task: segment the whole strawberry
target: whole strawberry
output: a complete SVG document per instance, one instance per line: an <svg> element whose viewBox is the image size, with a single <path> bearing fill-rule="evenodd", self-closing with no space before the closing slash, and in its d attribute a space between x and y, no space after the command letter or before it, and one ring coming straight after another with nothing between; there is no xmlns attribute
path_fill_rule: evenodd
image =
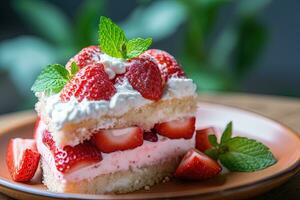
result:
<svg viewBox="0 0 300 200"><path fill-rule="evenodd" d="M138 91L144 98L157 101L161 98L163 91L163 82L161 76L160 71L156 63L151 60L148 56L143 56L141 57L135 58L131 60L130 59L128 70L125 75L125 76L134 89Z"/></svg>
<svg viewBox="0 0 300 200"><path fill-rule="evenodd" d="M86 98L88 100L108 100L117 92L113 84L109 79L108 75L104 70L104 66L101 64L90 64L83 68L78 71L74 76L64 87L60 95L61 100L64 102L68 102L73 95L79 102Z"/></svg>
<svg viewBox="0 0 300 200"><path fill-rule="evenodd" d="M185 74L181 67L177 62L174 57L165 51L160 50L156 49L150 49L146 51L141 55L147 54L150 55L155 59L158 64L160 71L162 75L163 80L166 82L168 79L169 78L173 76L178 77L185 77Z"/></svg>
<svg viewBox="0 0 300 200"><path fill-rule="evenodd" d="M74 61L79 67L80 68L82 68L88 65L98 63L100 60L100 56L101 52L98 46L92 45L94 46L89 46L85 48L83 48L80 52L70 59L66 65L66 67L69 71L71 69L71 65Z"/></svg>

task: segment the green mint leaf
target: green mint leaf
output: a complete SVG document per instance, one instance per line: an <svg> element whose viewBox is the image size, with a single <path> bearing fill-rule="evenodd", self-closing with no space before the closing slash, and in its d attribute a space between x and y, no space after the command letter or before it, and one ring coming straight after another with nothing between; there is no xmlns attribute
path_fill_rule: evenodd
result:
<svg viewBox="0 0 300 200"><path fill-rule="evenodd" d="M231 171L250 172L260 170L270 166L277 162L275 158L268 148L263 144L257 141L243 137L235 137L226 141L226 146L228 149L227 151L220 154L219 157L220 161L225 167Z"/></svg>
<svg viewBox="0 0 300 200"><path fill-rule="evenodd" d="M72 62L71 67L71 76L74 76L79 70L80 69L78 65L74 62Z"/></svg>
<svg viewBox="0 0 300 200"><path fill-rule="evenodd" d="M124 31L118 26L114 23L108 18L102 16L100 17L99 32L99 42L101 50L107 54L113 57L120 58L125 58L126 54L124 51L127 41Z"/></svg>
<svg viewBox="0 0 300 200"><path fill-rule="evenodd" d="M217 138L216 135L208 135L208 139L211 145L215 147L218 146Z"/></svg>
<svg viewBox="0 0 300 200"><path fill-rule="evenodd" d="M219 156L219 154L218 149L214 148L211 148L205 151L206 156L207 155L211 158L215 160L217 160Z"/></svg>
<svg viewBox="0 0 300 200"><path fill-rule="evenodd" d="M227 142L232 136L232 122L231 122L229 123L228 123L222 135L221 140L221 144L223 144Z"/></svg>
<svg viewBox="0 0 300 200"><path fill-rule="evenodd" d="M126 58L130 59L131 58L139 56L141 54L148 49L152 42L152 39L150 38L145 39L139 38L134 38L136 39L129 40L126 44Z"/></svg>
<svg viewBox="0 0 300 200"><path fill-rule="evenodd" d="M54 65L49 65L44 69L42 71L40 75L38 76L31 89L34 92L44 92L48 94L53 93L57 93L61 91L61 90L68 81L69 79L69 74L68 70L65 69L65 67L59 64L52 64Z"/></svg>

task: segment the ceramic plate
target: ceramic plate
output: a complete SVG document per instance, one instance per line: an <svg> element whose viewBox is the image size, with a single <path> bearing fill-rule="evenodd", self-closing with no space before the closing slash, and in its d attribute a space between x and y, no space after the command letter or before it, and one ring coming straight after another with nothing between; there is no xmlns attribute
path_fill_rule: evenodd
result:
<svg viewBox="0 0 300 200"><path fill-rule="evenodd" d="M24 199L41 199L42 196L46 199L54 198L73 199L140 199L163 198L170 198L174 197L202 199L236 199L249 198L267 191L281 184L287 180L299 170L300 164L300 140L298 134L287 127L277 122L257 114L235 108L215 104L205 103L200 103L197 115L197 128L209 126L224 127L230 121L234 121L234 134L244 136L258 140L262 142L268 146L278 160L276 164L264 170L252 173L237 173L225 172L216 178L200 182L192 182L173 180L167 183L163 183L152 187L150 191L141 190L133 193L118 195L93 195L58 193L49 192L39 181L39 176L35 180L28 184L16 183L11 180L6 167L5 160L5 155L7 143L9 139L14 137L31 138L34 121L32 117L30 120L13 120L4 127L1 127L0 138L0 191L15 198Z"/></svg>

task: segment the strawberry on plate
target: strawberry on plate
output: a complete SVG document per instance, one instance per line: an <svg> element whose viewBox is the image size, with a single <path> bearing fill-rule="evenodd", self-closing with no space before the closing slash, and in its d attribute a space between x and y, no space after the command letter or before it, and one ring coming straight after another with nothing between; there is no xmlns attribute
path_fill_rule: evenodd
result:
<svg viewBox="0 0 300 200"><path fill-rule="evenodd" d="M193 135L195 130L195 121L196 121L195 117L186 117L188 118L184 118L166 122L160 123L155 125L154 128L160 135L167 137L171 139L177 139L181 138L188 139L192 138Z"/></svg>
<svg viewBox="0 0 300 200"><path fill-rule="evenodd" d="M87 66L84 68L80 69L78 73L65 85L61 93L60 97L63 102L68 102L73 95L78 101L82 101L85 97L88 100L108 100L116 93L116 89L111 81L110 81L108 76L104 69L104 66L101 64L92 64Z"/></svg>
<svg viewBox="0 0 300 200"><path fill-rule="evenodd" d="M195 149L191 149L186 153L178 167L175 172L175 177L182 179L195 180L203 180L211 178L217 176L222 170L221 166L214 160L209 157L203 153Z"/></svg>
<svg viewBox="0 0 300 200"><path fill-rule="evenodd" d="M101 153L92 143L87 141L83 143L77 145L73 147L71 146L66 146L62 148L60 148L56 147L52 137L50 133L48 131L44 131L42 140L45 145L51 150L54 156L55 163L57 170L63 173L68 173L78 169L98 162L102 160L102 157Z"/></svg>
<svg viewBox="0 0 300 200"><path fill-rule="evenodd" d="M145 50L144 54L148 54L152 56L156 61L159 65L158 65L161 72L162 77L165 83L170 77L174 76L179 77L185 77L185 74L181 67L178 63L174 57L165 51L156 49L150 49L146 51Z"/></svg>
<svg viewBox="0 0 300 200"><path fill-rule="evenodd" d="M9 172L11 176L14 181L22 182L26 182L31 180L35 173L38 167L40 158L40 155L37 150L35 140L31 139L24 139L16 138L10 140L7 148L6 161Z"/></svg>
<svg viewBox="0 0 300 200"><path fill-rule="evenodd" d="M216 135L216 132L214 128L212 127L207 127L209 128L199 129L201 130L196 130L196 142L195 146L199 151L204 152L212 147L212 145L209 141L208 136L211 135Z"/></svg>
<svg viewBox="0 0 300 200"><path fill-rule="evenodd" d="M71 69L71 65L74 61L80 68L86 67L85 66L97 63L100 61L100 56L101 52L98 46L92 45L94 46L89 46L85 48L84 48L77 54L72 58L70 59L66 65L66 67L69 71Z"/></svg>
<svg viewBox="0 0 300 200"><path fill-rule="evenodd" d="M156 101L160 99L163 93L163 84L159 68L155 62L153 62L149 56L145 56L141 57L135 58L129 61L128 71L126 72L125 76L134 89L138 91L144 98Z"/></svg>
<svg viewBox="0 0 300 200"><path fill-rule="evenodd" d="M137 127L127 127L129 128L114 129L106 130L102 130L94 134L92 139L93 141L101 152L108 153L116 151L121 151L135 148L142 145L143 143L143 132L141 128Z"/></svg>

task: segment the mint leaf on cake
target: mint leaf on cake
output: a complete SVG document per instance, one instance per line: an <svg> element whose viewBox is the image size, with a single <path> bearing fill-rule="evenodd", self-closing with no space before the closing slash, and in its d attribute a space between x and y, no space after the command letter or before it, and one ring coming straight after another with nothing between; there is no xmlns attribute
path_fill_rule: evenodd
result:
<svg viewBox="0 0 300 200"><path fill-rule="evenodd" d="M141 38L136 38L129 40L127 39L125 34L123 30L117 25L114 23L108 18L102 16L100 19L99 30L99 41L100 49L107 54L113 57L126 59L130 59L138 56L148 49L152 42L152 39L150 38L145 39Z"/></svg>

